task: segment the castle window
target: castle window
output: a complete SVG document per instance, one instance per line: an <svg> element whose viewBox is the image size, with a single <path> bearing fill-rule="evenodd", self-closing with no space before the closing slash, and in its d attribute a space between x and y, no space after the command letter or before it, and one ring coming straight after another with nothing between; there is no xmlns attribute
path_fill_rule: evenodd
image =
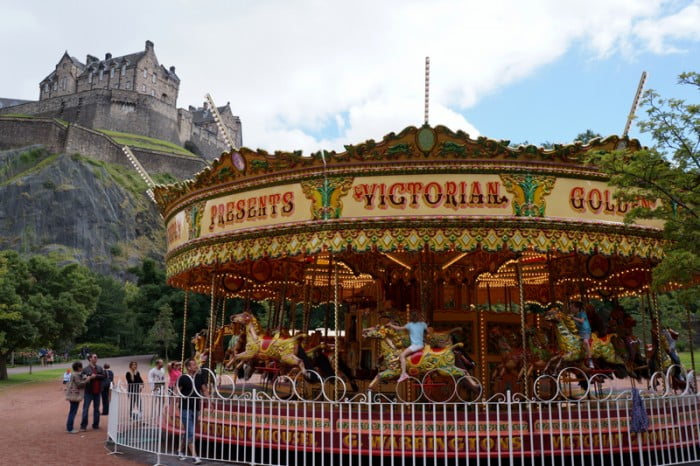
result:
<svg viewBox="0 0 700 466"><path fill-rule="evenodd" d="M147 78L148 74L147 70L145 68L143 71L143 77L146 78Z"/></svg>
<svg viewBox="0 0 700 466"><path fill-rule="evenodd" d="M115 74L115 70L113 67L110 71L110 77L113 78Z"/></svg>
<svg viewBox="0 0 700 466"><path fill-rule="evenodd" d="M88 82L91 84L93 81L93 73L91 70L88 77Z"/></svg>
<svg viewBox="0 0 700 466"><path fill-rule="evenodd" d="M126 74L126 64L123 64L121 70L122 77L123 76L127 75Z"/></svg>
<svg viewBox="0 0 700 466"><path fill-rule="evenodd" d="M57 90L58 88L58 82L56 82L58 81L54 82L53 90Z"/></svg>
<svg viewBox="0 0 700 466"><path fill-rule="evenodd" d="M146 84L142 85L142 92L144 92L145 94L146 90L146 85L144 85Z"/></svg>
<svg viewBox="0 0 700 466"><path fill-rule="evenodd" d="M131 81L127 81L126 84L126 89L131 89Z"/></svg>
<svg viewBox="0 0 700 466"><path fill-rule="evenodd" d="M155 94L155 90L153 89L151 89L151 96L154 96Z"/></svg>
<svg viewBox="0 0 700 466"><path fill-rule="evenodd" d="M102 81L103 77L104 71L103 69L100 69L99 76L99 80Z"/></svg>
<svg viewBox="0 0 700 466"><path fill-rule="evenodd" d="M155 85L156 81L156 75L157 74L153 73L152 78L152 83L154 83Z"/></svg>

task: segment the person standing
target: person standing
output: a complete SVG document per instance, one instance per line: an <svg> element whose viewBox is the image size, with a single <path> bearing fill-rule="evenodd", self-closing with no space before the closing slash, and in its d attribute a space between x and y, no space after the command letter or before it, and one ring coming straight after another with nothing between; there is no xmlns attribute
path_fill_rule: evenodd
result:
<svg viewBox="0 0 700 466"><path fill-rule="evenodd" d="M87 428L90 404L93 403L93 421L92 425L93 429L99 429L100 413L100 401L102 389L102 382L104 378L104 371L102 367L97 364L97 354L92 354L88 356L88 365L81 371L87 378L87 383L84 392L84 400L80 430L84 432Z"/></svg>
<svg viewBox="0 0 700 466"><path fill-rule="evenodd" d="M180 376L182 375L182 363L179 361L173 361L168 364L168 379L169 377L168 385L169 393L174 393L174 389Z"/></svg>
<svg viewBox="0 0 700 466"><path fill-rule="evenodd" d="M130 411L133 415L139 412L141 408L140 395L143 385L143 380L137 368L137 361L130 361L129 365L129 369L126 373L126 377L130 402Z"/></svg>
<svg viewBox="0 0 700 466"><path fill-rule="evenodd" d="M165 372L163 366L163 359L158 359L155 363L155 367L151 368L148 374L148 380L151 391L155 393L162 393L165 386Z"/></svg>
<svg viewBox="0 0 700 466"><path fill-rule="evenodd" d="M194 464L201 464L202 462L197 453L194 441L194 431L198 414L201 410L201 396L208 397L208 388L206 384L206 376L201 372L196 360L190 358L185 361L185 369L188 373L179 378L178 383L178 388L182 397L180 406L181 410L180 418L184 428L185 432L184 444L185 448L189 447L190 453L194 459ZM178 454L181 461L187 459L186 452L182 450L183 445L181 445Z"/></svg>
<svg viewBox="0 0 700 466"><path fill-rule="evenodd" d="M109 415L109 405L111 398L111 389L114 378L113 372L110 368L110 364L106 363L103 366L105 374L105 378L103 380L101 396L102 402L102 415Z"/></svg>
<svg viewBox="0 0 700 466"><path fill-rule="evenodd" d="M83 367L81 362L76 361L72 365L72 374L68 371L70 375L66 390L66 398L69 402L70 405L66 425L67 432L73 434L80 432L74 429L74 422L79 406L80 402L83 398L83 390L87 382L87 378L82 372Z"/></svg>

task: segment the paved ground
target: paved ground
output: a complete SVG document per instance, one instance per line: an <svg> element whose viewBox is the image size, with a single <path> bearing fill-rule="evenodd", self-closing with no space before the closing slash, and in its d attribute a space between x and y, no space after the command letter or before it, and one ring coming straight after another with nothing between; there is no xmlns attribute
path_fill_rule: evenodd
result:
<svg viewBox="0 0 700 466"><path fill-rule="evenodd" d="M65 424L68 411L68 403L65 399L61 376L55 382L35 383L0 388L0 410L3 414L0 424L0 438L2 442L0 464L15 465L41 464L46 465L112 465L119 466L147 464L155 464L154 458L130 454L124 455L110 455L105 446L107 435L107 417L102 417L99 430L91 430L78 434L66 434ZM117 378L123 379L130 360L137 359L144 379L150 362L150 356L135 356L137 357L108 358L97 361L101 364L109 362ZM8 369L10 375L30 370L24 367ZM54 364L53 368L65 368L71 364ZM34 366L31 371L51 369ZM82 403L78 414L82 413ZM75 427L79 428L79 418Z"/></svg>

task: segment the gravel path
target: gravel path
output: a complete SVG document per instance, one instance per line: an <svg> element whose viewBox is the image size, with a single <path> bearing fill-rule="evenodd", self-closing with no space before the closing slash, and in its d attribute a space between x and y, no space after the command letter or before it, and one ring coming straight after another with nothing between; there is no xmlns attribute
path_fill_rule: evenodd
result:
<svg viewBox="0 0 700 466"><path fill-rule="evenodd" d="M0 425L0 438L2 442L0 457L0 464L13 465L98 465L117 466L155 464L155 458L131 453L123 455L110 455L104 444L107 439L107 418L103 417L100 422L100 430L91 430L73 435L66 433L65 426L68 408L61 376L54 382L33 383L0 388L0 411L3 415ZM129 361L133 359L138 361L140 371L145 380L151 356L141 356L99 359L98 364L109 363L117 379L123 379L126 372ZM13 373L28 372L29 368L14 368L8 370L11 378ZM79 418L82 412L81 402L75 427L79 429ZM53 368L67 367L71 364L55 364ZM33 366L32 371L39 371L44 368Z"/></svg>

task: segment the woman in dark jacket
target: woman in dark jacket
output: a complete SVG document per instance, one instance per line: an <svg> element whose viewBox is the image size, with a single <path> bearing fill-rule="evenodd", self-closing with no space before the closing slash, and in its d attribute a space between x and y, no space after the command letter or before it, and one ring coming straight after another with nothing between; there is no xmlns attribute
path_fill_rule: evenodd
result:
<svg viewBox="0 0 700 466"><path fill-rule="evenodd" d="M129 369L126 373L126 377L130 401L130 410L132 414L141 410L140 393L144 383L138 370L137 369L137 361L131 361L129 364Z"/></svg>

